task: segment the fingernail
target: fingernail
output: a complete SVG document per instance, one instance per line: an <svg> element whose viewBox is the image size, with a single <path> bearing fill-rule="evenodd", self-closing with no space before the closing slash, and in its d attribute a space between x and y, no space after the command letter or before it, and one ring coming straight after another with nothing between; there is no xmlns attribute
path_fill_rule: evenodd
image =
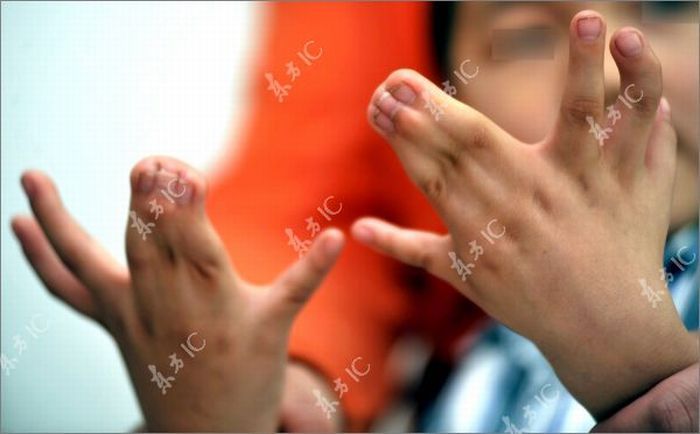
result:
<svg viewBox="0 0 700 434"><path fill-rule="evenodd" d="M368 244L371 243L374 238L374 233L367 226L359 225L353 230L353 234L358 241Z"/></svg>
<svg viewBox="0 0 700 434"><path fill-rule="evenodd" d="M619 34L615 41L616 46L623 56L628 57L632 57L636 56L640 54L642 50L642 42L640 36L636 32L632 31L629 31Z"/></svg>
<svg viewBox="0 0 700 434"><path fill-rule="evenodd" d="M155 174L148 172L143 172L139 174L137 185L138 190L143 193L147 193L151 192L154 186L155 182Z"/></svg>
<svg viewBox="0 0 700 434"><path fill-rule="evenodd" d="M378 100L376 104L380 111L386 115L391 119L400 107L399 102L395 99L391 93L385 91Z"/></svg>
<svg viewBox="0 0 700 434"><path fill-rule="evenodd" d="M388 134L394 132L394 125L390 118L381 112L376 115L374 120L376 125L383 131Z"/></svg>
<svg viewBox="0 0 700 434"><path fill-rule="evenodd" d="M405 104L409 105L413 103L416 98L416 94L411 87L405 84L401 84L400 86L395 89L391 92L394 97L397 100Z"/></svg>
<svg viewBox="0 0 700 434"><path fill-rule="evenodd" d="M21 184L26 194L31 198L33 195L35 191L35 186L33 182L29 178L25 173L21 178Z"/></svg>
<svg viewBox="0 0 700 434"><path fill-rule="evenodd" d="M665 97L662 97L659 104L659 109L663 116L665 120L670 120L671 114L671 109L670 105L668 101Z"/></svg>
<svg viewBox="0 0 700 434"><path fill-rule="evenodd" d="M578 35L581 40L589 42L596 40L599 36L601 32L602 27L602 23L599 17L595 16L581 17L577 22L577 29Z"/></svg>

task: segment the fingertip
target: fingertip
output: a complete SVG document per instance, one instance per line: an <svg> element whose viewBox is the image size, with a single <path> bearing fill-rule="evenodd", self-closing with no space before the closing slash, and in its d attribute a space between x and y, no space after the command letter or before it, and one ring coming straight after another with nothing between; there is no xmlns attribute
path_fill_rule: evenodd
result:
<svg viewBox="0 0 700 434"><path fill-rule="evenodd" d="M24 191L28 198L33 201L42 192L47 192L58 195L58 190L50 177L44 171L33 169L24 171L20 178L21 184Z"/></svg>
<svg viewBox="0 0 700 434"><path fill-rule="evenodd" d="M610 40L610 50L614 57L618 59L631 59L639 56L642 52L646 44L644 34L638 29L634 27L626 26L615 31Z"/></svg>
<svg viewBox="0 0 700 434"><path fill-rule="evenodd" d="M325 230L323 234L324 238L322 247L324 252L328 257L335 258L339 254L343 247L345 242L345 238L343 232L336 228L330 228Z"/></svg>
<svg viewBox="0 0 700 434"><path fill-rule="evenodd" d="M21 185L26 195L31 198L34 194L36 190L36 184L34 178L37 172L33 170L28 170L23 172L20 178Z"/></svg>
<svg viewBox="0 0 700 434"><path fill-rule="evenodd" d="M19 237L25 234L29 230L30 230L33 224L36 224L33 217L28 215L16 215L11 218L10 223L11 228L15 234L15 235Z"/></svg>
<svg viewBox="0 0 700 434"><path fill-rule="evenodd" d="M366 217L359 219L352 225L351 230L352 235L354 239L364 244L371 244L375 238L375 234L372 228L370 218Z"/></svg>
<svg viewBox="0 0 700 434"><path fill-rule="evenodd" d="M33 220L30 216L18 215L11 218L10 225L13 233L26 255L30 254L33 245L37 243L34 241L35 235L32 231L32 224Z"/></svg>
<svg viewBox="0 0 700 434"><path fill-rule="evenodd" d="M598 40L600 36L604 34L606 29L605 21L602 15L591 9L578 12L571 20L570 29L577 39L582 41L585 43L591 43Z"/></svg>
<svg viewBox="0 0 700 434"><path fill-rule="evenodd" d="M21 218L17 216L14 216L10 221L10 226L13 233L17 239L21 241L22 227Z"/></svg>
<svg viewBox="0 0 700 434"><path fill-rule="evenodd" d="M26 217L18 215L14 215L10 220L10 226L14 233L17 234L21 229L22 225L22 221L26 219Z"/></svg>

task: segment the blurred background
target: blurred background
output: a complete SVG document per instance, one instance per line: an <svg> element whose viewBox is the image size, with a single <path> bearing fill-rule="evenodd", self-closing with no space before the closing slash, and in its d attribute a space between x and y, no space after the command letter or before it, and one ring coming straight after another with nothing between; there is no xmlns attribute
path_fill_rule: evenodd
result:
<svg viewBox="0 0 700 434"><path fill-rule="evenodd" d="M45 169L57 182L65 204L81 224L124 264L123 238L129 194L128 173L135 162L150 154L169 154L205 171L220 156L242 117L251 54L257 42L253 36L261 6L250 3L190 2L94 2L2 2L2 107L1 278L2 356L8 363L0 376L2 397L2 431L25 432L121 431L134 429L143 419L115 343L100 327L85 319L48 294L23 257L9 224L12 215L30 213L18 180L22 171L29 168ZM16 335L26 343L19 345Z"/></svg>

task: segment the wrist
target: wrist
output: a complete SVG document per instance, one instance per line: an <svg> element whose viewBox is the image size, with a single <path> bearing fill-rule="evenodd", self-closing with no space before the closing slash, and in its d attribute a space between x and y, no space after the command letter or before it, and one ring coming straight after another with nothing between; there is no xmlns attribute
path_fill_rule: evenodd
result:
<svg viewBox="0 0 700 434"><path fill-rule="evenodd" d="M665 304L653 309L645 303L647 299L632 297L628 292L626 300L612 300L609 305L626 306L612 316L607 308L594 314L583 312L588 321L575 318L552 334L535 342L551 364L562 382L577 399L599 420L608 416L661 381L698 361L699 349L697 336L687 333L668 296Z"/></svg>

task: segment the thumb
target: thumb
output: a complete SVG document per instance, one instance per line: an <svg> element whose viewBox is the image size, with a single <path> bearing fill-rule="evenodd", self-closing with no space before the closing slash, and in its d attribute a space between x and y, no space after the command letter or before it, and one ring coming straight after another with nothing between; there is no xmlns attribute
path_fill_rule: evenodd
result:
<svg viewBox="0 0 700 434"><path fill-rule="evenodd" d="M291 320L305 304L335 263L344 245L344 236L340 230L331 228L324 231L317 236L311 248L307 254L285 270L272 286L270 296L276 311L287 317Z"/></svg>
<svg viewBox="0 0 700 434"><path fill-rule="evenodd" d="M352 228L352 234L357 240L382 254L389 256L411 266L421 268L439 278L444 280L458 288L462 286L454 276L458 275L450 269L448 252L452 247L452 238L448 235L441 235L430 232L403 228L377 218L365 217L356 221Z"/></svg>

